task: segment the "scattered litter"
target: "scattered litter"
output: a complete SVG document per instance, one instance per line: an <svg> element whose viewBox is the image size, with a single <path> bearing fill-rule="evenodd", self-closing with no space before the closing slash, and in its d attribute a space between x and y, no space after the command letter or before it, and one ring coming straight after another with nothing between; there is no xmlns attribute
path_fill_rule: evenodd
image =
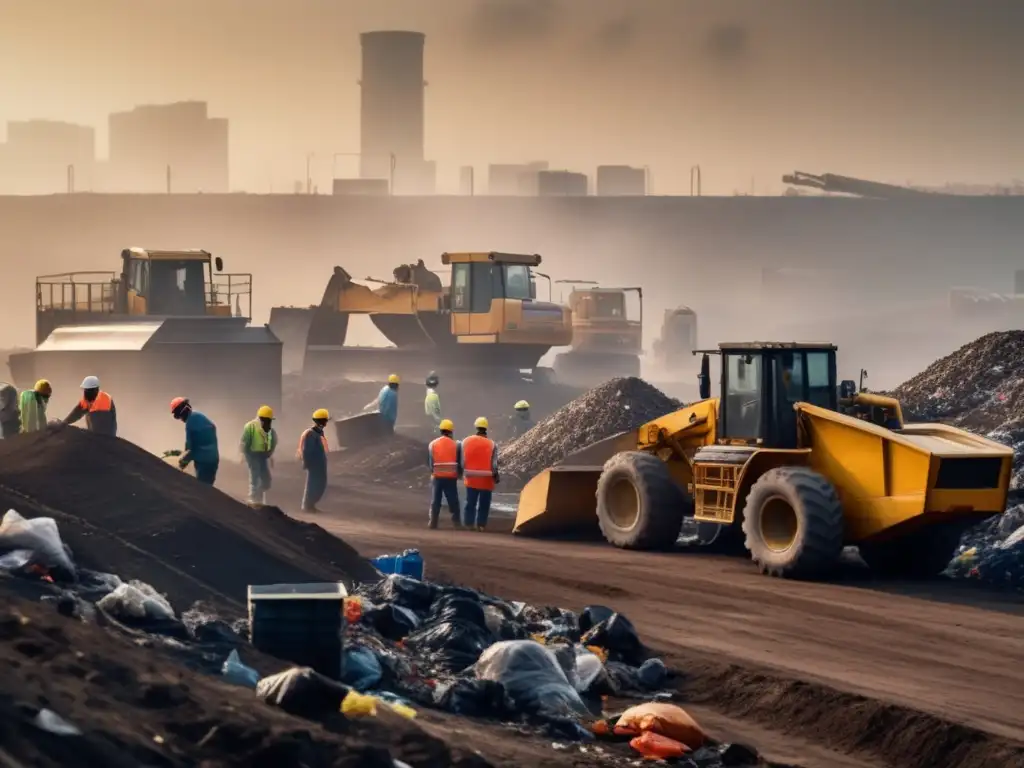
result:
<svg viewBox="0 0 1024 768"><path fill-rule="evenodd" d="M397 574L420 580L424 580L425 563L419 551L415 549L410 549L398 554L381 555L369 561L383 574Z"/></svg>
<svg viewBox="0 0 1024 768"><path fill-rule="evenodd" d="M373 652L366 648L355 647L345 650L344 676L342 681L357 691L366 691L372 689L380 682L383 675L382 666Z"/></svg>
<svg viewBox="0 0 1024 768"><path fill-rule="evenodd" d="M387 702L379 697L372 695L365 695L355 691L350 691L341 703L341 713L348 717L355 717L376 716L378 712L378 707L383 706L408 719L414 719L417 714L416 710L406 705L393 702Z"/></svg>
<svg viewBox="0 0 1024 768"><path fill-rule="evenodd" d="M82 735L82 731L72 724L51 710L46 708L39 710L32 722L36 727L59 736L78 736Z"/></svg>
<svg viewBox="0 0 1024 768"><path fill-rule="evenodd" d="M343 701L351 689L318 673L307 667L295 667L280 673L266 677L260 680L256 687L256 694L259 699L292 715L314 720L327 715L339 712Z"/></svg>
<svg viewBox="0 0 1024 768"><path fill-rule="evenodd" d="M0 554L20 550L27 550L33 553L33 562L50 570L62 581L73 581L75 574L74 566L61 538L55 520L48 517L40 517L29 520L24 518L16 511L12 509L6 512L0 524Z"/></svg>
<svg viewBox="0 0 1024 768"><path fill-rule="evenodd" d="M140 581L132 581L120 585L96 604L99 608L119 619L136 620L146 619L155 620L171 620L175 618L174 612L167 599L158 593L151 586Z"/></svg>
<svg viewBox="0 0 1024 768"><path fill-rule="evenodd" d="M707 738L705 733L687 712L676 705L659 702L649 702L629 708L619 717L615 726L615 732L620 734L639 735L648 731L676 740L691 749L696 749L702 746Z"/></svg>
<svg viewBox="0 0 1024 768"><path fill-rule="evenodd" d="M561 717L588 714L588 709L570 682L552 651L544 646L529 640L498 642L486 650L474 667L474 673L480 680L491 680L501 683L515 704L524 711Z"/></svg>
<svg viewBox="0 0 1024 768"><path fill-rule="evenodd" d="M260 680L260 674L255 670L242 663L237 650L232 650L225 662L222 669L222 673L226 681L232 684L252 688L256 688Z"/></svg>

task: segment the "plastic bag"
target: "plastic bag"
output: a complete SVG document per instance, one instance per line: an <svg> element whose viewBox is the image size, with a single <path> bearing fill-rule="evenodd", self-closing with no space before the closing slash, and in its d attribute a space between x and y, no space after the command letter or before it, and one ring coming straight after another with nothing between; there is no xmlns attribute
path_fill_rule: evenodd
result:
<svg viewBox="0 0 1024 768"><path fill-rule="evenodd" d="M706 735L701 728L686 711L676 705L660 702L650 702L629 708L621 715L616 724L616 732L634 733L638 736L647 730L676 740L693 750L701 747L706 739Z"/></svg>
<svg viewBox="0 0 1024 768"><path fill-rule="evenodd" d="M458 715L477 717L502 717L515 712L515 707L501 683L490 680L483 680L463 678L457 678L449 682L438 685L434 690L434 703L445 710Z"/></svg>
<svg viewBox="0 0 1024 768"><path fill-rule="evenodd" d="M433 624L429 624L407 637L405 643L410 649L435 652L445 667L454 672L460 672L475 663L482 652L492 643L492 637L488 631L466 621L454 620Z"/></svg>
<svg viewBox="0 0 1024 768"><path fill-rule="evenodd" d="M446 595L435 602L425 622L429 624L450 621L464 621L482 629L487 629L487 623L483 606L479 601L460 596Z"/></svg>
<svg viewBox="0 0 1024 768"><path fill-rule="evenodd" d="M351 690L341 702L340 710L346 717L355 717L376 716L379 706L387 707L396 713L409 719L415 718L417 714L416 710L406 705L386 702L374 696L361 694Z"/></svg>
<svg viewBox="0 0 1024 768"><path fill-rule="evenodd" d="M646 731L630 741L630 746L646 758L667 759L683 757L690 750L686 745L674 739L650 731Z"/></svg>
<svg viewBox="0 0 1024 768"><path fill-rule="evenodd" d="M148 584L133 580L116 588L97 603L98 607L117 618L126 619L134 619L171 620L175 618L174 612L167 600Z"/></svg>
<svg viewBox="0 0 1024 768"><path fill-rule="evenodd" d="M500 640L515 640L528 638L528 633L525 626L510 618L507 612L497 605L485 605L484 614L486 626L493 636Z"/></svg>
<svg viewBox="0 0 1024 768"><path fill-rule="evenodd" d="M201 643L233 645L241 645L246 641L237 634L232 626L220 619L214 614L200 608L194 607L182 613L181 619L191 639Z"/></svg>
<svg viewBox="0 0 1024 768"><path fill-rule="evenodd" d="M232 650L223 665L222 669L222 673L228 683L251 688L256 688L260 680L259 673L255 670L242 663L237 650Z"/></svg>
<svg viewBox="0 0 1024 768"><path fill-rule="evenodd" d="M366 648L356 647L345 651L345 661L343 682L358 691L365 691L371 689L379 683L383 674L382 666L372 651Z"/></svg>
<svg viewBox="0 0 1024 768"><path fill-rule="evenodd" d="M13 550L30 550L35 554L34 562L73 580L75 573L75 569L60 537L56 521L52 518L36 518L28 520L12 509L7 511L0 523L0 553L9 552Z"/></svg>
<svg viewBox="0 0 1024 768"><path fill-rule="evenodd" d="M636 666L644 661L644 648L634 626L624 615L617 613L595 625L583 636L581 642L585 645L593 645L606 649L610 654L610 658Z"/></svg>
<svg viewBox="0 0 1024 768"><path fill-rule="evenodd" d="M420 623L419 617L410 609L394 604L387 604L379 606L364 607L362 621L370 626L384 638L394 641L402 640L418 627Z"/></svg>
<svg viewBox="0 0 1024 768"><path fill-rule="evenodd" d="M601 605L587 606L579 616L579 630L584 634L600 622L610 619L615 613L612 609Z"/></svg>
<svg viewBox="0 0 1024 768"><path fill-rule="evenodd" d="M34 557L34 552L26 549L17 549L9 552L0 556L0 571L15 573L31 563Z"/></svg>
<svg viewBox="0 0 1024 768"><path fill-rule="evenodd" d="M381 604L392 603L408 608L418 613L428 611L436 596L438 589L433 585L400 575L391 575L362 591L372 602Z"/></svg>
<svg viewBox="0 0 1024 768"><path fill-rule="evenodd" d="M640 686L649 690L654 690L660 688L666 680L668 676L668 671L664 663L659 658L652 658L644 662L637 671L636 675Z"/></svg>
<svg viewBox="0 0 1024 768"><path fill-rule="evenodd" d="M498 642L485 651L473 668L477 678L501 683L517 707L523 711L554 716L587 715L587 708L567 678L553 653L544 646L528 640Z"/></svg>
<svg viewBox="0 0 1024 768"><path fill-rule="evenodd" d="M600 658L592 652L581 646L577 646L575 650L576 676L575 687L578 692L585 692L601 675L604 668Z"/></svg>
<svg viewBox="0 0 1024 768"><path fill-rule="evenodd" d="M261 679L256 687L256 694L259 699L290 714L309 719L317 719L340 710L341 704L350 691L348 687L324 676L307 667L289 669L284 672Z"/></svg>

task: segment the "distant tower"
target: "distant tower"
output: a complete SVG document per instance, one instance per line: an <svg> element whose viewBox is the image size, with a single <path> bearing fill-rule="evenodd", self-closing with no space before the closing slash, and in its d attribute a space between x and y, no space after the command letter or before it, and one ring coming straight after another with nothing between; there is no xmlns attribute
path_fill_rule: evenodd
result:
<svg viewBox="0 0 1024 768"><path fill-rule="evenodd" d="M396 156L395 171L401 175L414 168L421 169L424 163L424 57L425 35L417 32L401 31L377 31L362 34L361 125L361 152L360 175L364 178L388 179L391 174L390 153Z"/></svg>

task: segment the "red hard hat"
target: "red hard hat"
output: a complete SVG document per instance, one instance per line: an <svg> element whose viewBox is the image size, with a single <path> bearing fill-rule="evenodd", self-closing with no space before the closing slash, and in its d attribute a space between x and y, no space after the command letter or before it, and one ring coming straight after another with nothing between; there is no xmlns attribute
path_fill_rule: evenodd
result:
<svg viewBox="0 0 1024 768"><path fill-rule="evenodd" d="M176 413L182 406L190 404L189 403L188 399L183 397L177 397L172 400L170 404L170 408L172 415Z"/></svg>

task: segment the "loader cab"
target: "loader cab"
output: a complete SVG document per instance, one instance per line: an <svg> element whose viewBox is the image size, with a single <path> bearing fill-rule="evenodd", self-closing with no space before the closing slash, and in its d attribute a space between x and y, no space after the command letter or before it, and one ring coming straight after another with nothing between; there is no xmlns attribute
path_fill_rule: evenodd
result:
<svg viewBox="0 0 1024 768"><path fill-rule="evenodd" d="M759 343L720 344L722 363L719 435L727 443L756 445L775 448L796 448L798 443L796 412L793 406L798 402L805 402L832 410L837 410L836 363L836 347L827 344Z"/></svg>
<svg viewBox="0 0 1024 768"><path fill-rule="evenodd" d="M213 270L222 271L224 262L218 257L214 260L210 253L201 250L179 251L160 251L136 248L122 250L121 292L126 314L133 316L146 315L172 317L203 316L216 313L216 302L211 300L208 289L214 282Z"/></svg>

